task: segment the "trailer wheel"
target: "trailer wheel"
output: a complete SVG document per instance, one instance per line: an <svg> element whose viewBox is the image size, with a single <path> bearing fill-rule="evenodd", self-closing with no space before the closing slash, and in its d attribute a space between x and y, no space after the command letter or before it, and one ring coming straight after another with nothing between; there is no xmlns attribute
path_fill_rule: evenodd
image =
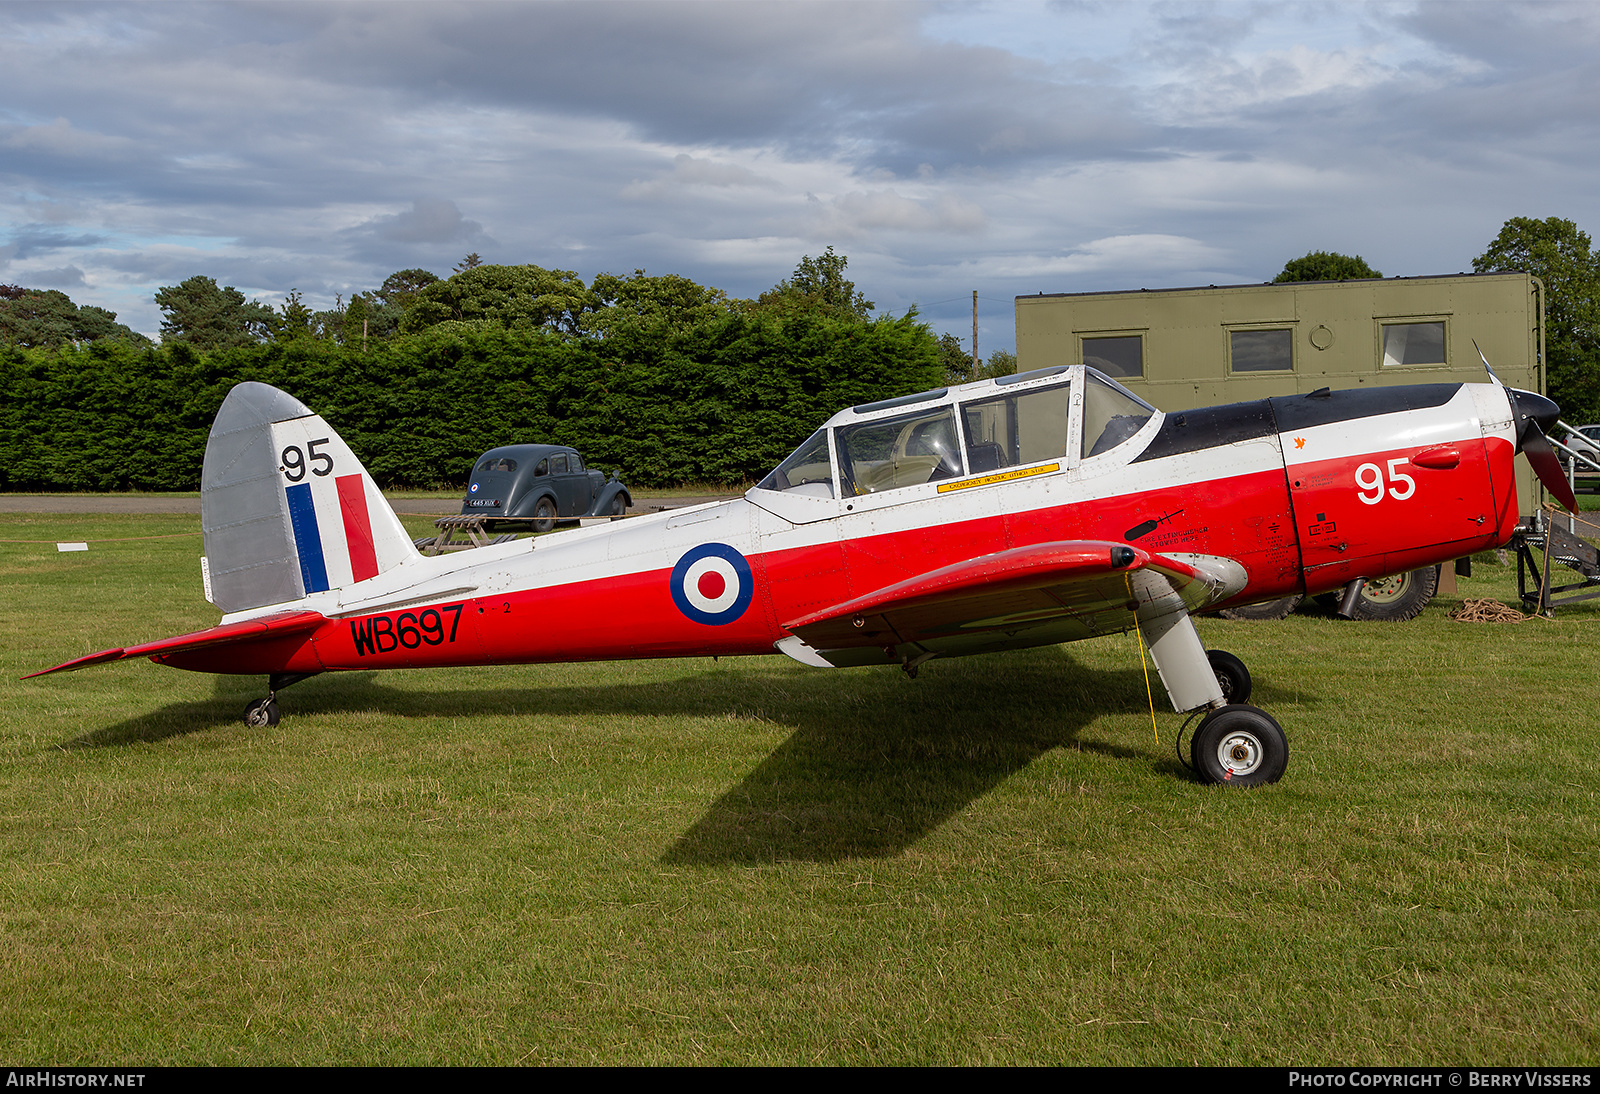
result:
<svg viewBox="0 0 1600 1094"><path fill-rule="evenodd" d="M1357 599L1352 618L1364 621L1398 621L1409 620L1419 614L1435 594L1437 583L1436 569L1430 566L1404 573L1367 581Z"/></svg>
<svg viewBox="0 0 1600 1094"><path fill-rule="evenodd" d="M532 519L532 527L534 532L539 533L549 532L555 527L557 512L554 500L548 496L540 498L535 506Z"/></svg>

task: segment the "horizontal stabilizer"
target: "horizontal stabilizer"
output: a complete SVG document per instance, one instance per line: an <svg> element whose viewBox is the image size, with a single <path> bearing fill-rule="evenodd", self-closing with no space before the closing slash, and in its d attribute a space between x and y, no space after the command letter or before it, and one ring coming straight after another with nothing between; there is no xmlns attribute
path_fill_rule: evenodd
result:
<svg viewBox="0 0 1600 1094"><path fill-rule="evenodd" d="M71 671L99 664L141 657L156 657L253 641L271 636L276 637L311 631L325 621L325 617L315 611L279 613L228 624L131 647L110 649L89 655L22 677L26 679L64 671Z"/></svg>

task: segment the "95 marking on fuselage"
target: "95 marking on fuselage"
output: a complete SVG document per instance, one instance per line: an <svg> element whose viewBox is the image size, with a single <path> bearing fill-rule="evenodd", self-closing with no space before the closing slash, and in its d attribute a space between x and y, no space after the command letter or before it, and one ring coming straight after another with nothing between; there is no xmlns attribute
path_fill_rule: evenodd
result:
<svg viewBox="0 0 1600 1094"><path fill-rule="evenodd" d="M1384 473L1377 463L1362 463L1355 471L1355 480L1359 489L1358 498L1365 504L1372 505L1382 501L1385 491ZM1403 501L1415 494L1416 482L1412 477L1399 470L1396 465L1409 463L1407 456L1387 460L1390 484L1404 483L1404 487L1390 485L1387 492L1393 499Z"/></svg>
<svg viewBox="0 0 1600 1094"><path fill-rule="evenodd" d="M394 616L383 614L348 621L356 652L359 657L392 652L398 648L413 650L423 645L436 646L455 642L463 603L428 609L417 612L404 612ZM451 615L447 632L444 618L446 614Z"/></svg>

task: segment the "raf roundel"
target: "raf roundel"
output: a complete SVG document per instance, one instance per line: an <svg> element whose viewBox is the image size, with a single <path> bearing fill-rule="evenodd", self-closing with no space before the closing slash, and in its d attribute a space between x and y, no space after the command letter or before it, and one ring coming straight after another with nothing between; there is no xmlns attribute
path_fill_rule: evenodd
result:
<svg viewBox="0 0 1600 1094"><path fill-rule="evenodd" d="M752 601L754 589L751 569L745 558L733 547L716 542L696 546L682 556L672 571L670 587L674 603L687 618L698 623L716 626L732 623L742 616Z"/></svg>

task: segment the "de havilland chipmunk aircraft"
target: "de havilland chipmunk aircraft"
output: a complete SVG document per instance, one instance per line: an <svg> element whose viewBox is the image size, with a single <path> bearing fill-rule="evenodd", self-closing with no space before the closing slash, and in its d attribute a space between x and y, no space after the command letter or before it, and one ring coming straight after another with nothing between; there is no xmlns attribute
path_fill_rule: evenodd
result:
<svg viewBox="0 0 1600 1094"><path fill-rule="evenodd" d="M1191 617L1197 612L1343 588L1352 603L1360 581L1411 570L1505 544L1519 520L1512 459L1522 450L1555 495L1576 508L1545 434L1559 413L1552 401L1493 381L1317 392L1164 414L1089 366L1054 367L840 410L744 497L432 557L421 555L357 457L321 417L286 393L254 381L234 387L219 410L206 445L201 494L206 598L225 613L215 628L78 658L36 675L136 657L201 672L267 675L270 694L245 712L251 726L278 722L277 690L327 671L777 653L813 667L898 665L911 675L928 659L1032 647L1135 630L1178 712L1205 713L1192 738L1193 766L1203 780L1244 787L1274 781L1284 773L1289 748L1279 723L1247 702L1251 677L1237 657L1203 648Z"/></svg>

